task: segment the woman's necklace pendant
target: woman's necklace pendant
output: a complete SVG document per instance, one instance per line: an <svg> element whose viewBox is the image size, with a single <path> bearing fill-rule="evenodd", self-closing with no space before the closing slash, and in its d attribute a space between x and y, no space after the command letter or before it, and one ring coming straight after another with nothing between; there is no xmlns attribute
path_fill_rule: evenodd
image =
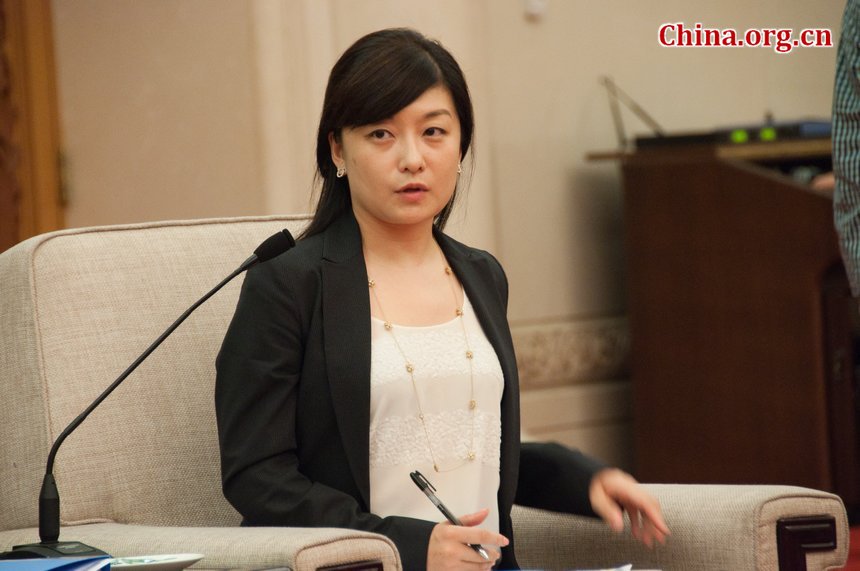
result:
<svg viewBox="0 0 860 571"><path fill-rule="evenodd" d="M418 410L418 417L422 425L430 455L433 460L433 470L437 473L443 473L436 461L429 433L414 377L415 367L406 356L401 347L394 332L393 324L386 318L375 289L376 281L369 278L368 283L372 295L382 315L384 328L391 336L405 361L404 366L410 378ZM471 412L471 446L474 446L475 422L477 403L474 397L474 377L473 364L474 354L469 345L465 326L463 322L463 307L455 305L455 315L459 317L465 343L465 355L469 363L469 374L471 398L468 402L468 407ZM476 452L470 449L464 460L457 465L450 468L446 468L443 472L448 472L459 468L476 459ZM449 276L453 274L451 267L445 266L445 273ZM458 300L456 292L452 283L452 292L456 304Z"/></svg>

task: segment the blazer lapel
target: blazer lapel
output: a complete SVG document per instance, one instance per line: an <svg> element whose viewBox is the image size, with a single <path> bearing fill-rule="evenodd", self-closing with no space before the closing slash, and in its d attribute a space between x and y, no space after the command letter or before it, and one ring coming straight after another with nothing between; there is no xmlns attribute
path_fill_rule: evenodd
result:
<svg viewBox="0 0 860 571"><path fill-rule="evenodd" d="M519 469L520 427L519 406L519 382L515 353L506 314L507 291L501 292L494 276L502 277L498 268L493 268L487 258L477 256L464 248L455 241L440 232L436 232L436 238L453 270L463 285L483 330L499 359L505 381L505 386L500 409L502 421L500 472L502 479L499 492L501 510L509 510L514 500Z"/></svg>
<svg viewBox="0 0 860 571"><path fill-rule="evenodd" d="M369 490L370 360L371 352L370 307L367 291L367 275L361 249L361 238L357 224L352 216L343 216L326 231L322 269L322 300L325 358L335 414L350 469L365 504L365 508L369 509Z"/></svg>
<svg viewBox="0 0 860 571"><path fill-rule="evenodd" d="M487 259L476 256L461 248L450 238L440 232L436 232L436 238L453 270L463 285L485 334L496 352L506 379L518 379L514 350L506 315L506 300L492 277L496 274Z"/></svg>

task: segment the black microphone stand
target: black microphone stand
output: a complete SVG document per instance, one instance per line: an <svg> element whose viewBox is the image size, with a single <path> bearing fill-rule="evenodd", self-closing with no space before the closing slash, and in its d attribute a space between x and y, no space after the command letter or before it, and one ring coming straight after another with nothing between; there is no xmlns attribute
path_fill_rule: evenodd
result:
<svg viewBox="0 0 860 571"><path fill-rule="evenodd" d="M256 264L267 260L291 248L296 243L286 229L268 238L233 272L191 306L177 319L108 387L80 414L66 427L53 444L48 456L45 472L39 498L39 543L14 546L11 551L0 553L0 560L13 559L102 556L108 554L98 549L79 542L60 542L60 502L58 490L53 474L53 468L57 451L66 438L177 328L201 305L237 276Z"/></svg>

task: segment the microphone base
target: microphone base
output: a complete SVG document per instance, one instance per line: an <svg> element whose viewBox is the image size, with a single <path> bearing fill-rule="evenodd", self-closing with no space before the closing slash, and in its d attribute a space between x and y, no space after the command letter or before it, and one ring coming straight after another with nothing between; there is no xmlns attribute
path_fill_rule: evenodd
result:
<svg viewBox="0 0 860 571"><path fill-rule="evenodd" d="M111 556L110 555L98 549L79 542L70 541L72 542L46 542L14 546L11 551L0 553L0 560L19 559L36 559L45 558Z"/></svg>

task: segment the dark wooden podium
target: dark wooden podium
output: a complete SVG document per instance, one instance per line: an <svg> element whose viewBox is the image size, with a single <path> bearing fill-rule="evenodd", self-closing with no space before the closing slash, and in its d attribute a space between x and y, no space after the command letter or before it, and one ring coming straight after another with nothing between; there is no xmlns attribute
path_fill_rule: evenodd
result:
<svg viewBox="0 0 860 571"><path fill-rule="evenodd" d="M646 149L622 156L632 355L636 476L647 482L793 484L834 491L849 505L860 501L860 462L853 351L855 304L850 295L833 226L832 197L816 193L779 171L804 162L829 162L830 141L816 140L739 146L699 145Z"/></svg>

